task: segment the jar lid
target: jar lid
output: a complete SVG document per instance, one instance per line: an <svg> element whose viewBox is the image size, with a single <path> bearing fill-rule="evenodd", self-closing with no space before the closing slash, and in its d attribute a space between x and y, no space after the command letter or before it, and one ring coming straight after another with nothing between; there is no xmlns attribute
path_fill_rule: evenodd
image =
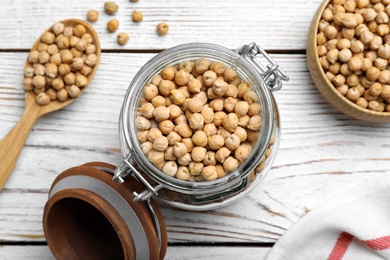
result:
<svg viewBox="0 0 390 260"><path fill-rule="evenodd" d="M116 166L105 163L94 162L71 168L63 172L54 180L49 193L49 197L44 209L43 227L48 246L57 259L164 259L167 247L167 233L163 218L155 202L151 199L144 202L134 202L133 191L138 193L144 190L143 186L134 179L122 184L112 181L112 173Z"/></svg>

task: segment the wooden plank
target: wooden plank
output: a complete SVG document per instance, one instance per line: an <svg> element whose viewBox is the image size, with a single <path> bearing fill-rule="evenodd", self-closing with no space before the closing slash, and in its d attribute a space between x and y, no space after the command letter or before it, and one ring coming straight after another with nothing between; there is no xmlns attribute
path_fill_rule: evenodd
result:
<svg viewBox="0 0 390 260"><path fill-rule="evenodd" d="M73 0L60 2L40 0L30 1L16 0L4 0L0 12L1 21L0 28L1 36L0 49L29 49L43 31L57 21L70 18L86 19L86 14L89 9L97 9L100 13L100 19L93 24L100 37L102 48L106 50L118 49L139 50L158 50L189 42L211 42L231 48L236 48L254 41L267 49L288 50L305 50L307 32L313 15L320 4L321 0L308 1L304 0L292 1L288 0L266 1L246 0L242 1L226 0L208 1L176 0L169 1L147 0L142 0L137 3L132 3L127 0L116 0L119 6L119 10L114 17L104 14L103 1L86 0L82 1ZM106 22L112 18L116 18L121 23L117 32L124 31L130 35L130 40L126 46L122 47L115 42L117 33L109 34L106 28ZM169 34L163 37L156 36L156 25L160 22L167 22L170 27ZM138 24L131 21L131 14L134 8L144 13L144 21Z"/></svg>
<svg viewBox="0 0 390 260"><path fill-rule="evenodd" d="M243 200L233 205L218 210L196 213L162 207L162 212L166 221L170 242L246 242L244 243L275 242L285 230L307 212L328 198L354 185L383 174L389 174L390 134L387 130L390 124L372 124L360 122L342 114L326 103L313 84L308 73L304 55L271 55L288 73L291 79L275 96L280 110L282 129L281 145L273 167L260 186L255 189ZM126 90L132 78L142 65L154 55L141 53L130 54L120 53L103 53L101 65L93 82L79 99L67 108L39 119L29 136L14 171L0 196L0 241L44 241L41 223L42 212L49 187L56 176L65 169L90 161L102 161L117 164L121 157L117 128L119 113ZM0 86L9 86L0 88L0 137L6 134L17 121L22 113L23 107L22 73L20 71L23 66L27 53L0 53Z"/></svg>
<svg viewBox="0 0 390 260"><path fill-rule="evenodd" d="M169 245L165 259L170 260L205 259L203 260L211 259L215 260L236 259L259 260L264 259L271 248L255 247L257 246L249 247L218 247L202 246L200 247L184 246L177 247ZM23 259L39 259L44 260L49 259L53 259L53 256L47 246L0 246L0 258L4 260Z"/></svg>

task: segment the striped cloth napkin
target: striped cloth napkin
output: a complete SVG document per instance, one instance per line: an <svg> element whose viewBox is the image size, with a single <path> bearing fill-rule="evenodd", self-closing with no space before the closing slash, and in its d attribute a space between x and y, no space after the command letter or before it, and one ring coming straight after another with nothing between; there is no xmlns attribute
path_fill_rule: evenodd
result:
<svg viewBox="0 0 390 260"><path fill-rule="evenodd" d="M285 259L292 260L320 259L337 260L353 260L390 259L390 176L382 176L367 181L337 195L315 208L304 216L283 234L271 250L266 259L269 260Z"/></svg>

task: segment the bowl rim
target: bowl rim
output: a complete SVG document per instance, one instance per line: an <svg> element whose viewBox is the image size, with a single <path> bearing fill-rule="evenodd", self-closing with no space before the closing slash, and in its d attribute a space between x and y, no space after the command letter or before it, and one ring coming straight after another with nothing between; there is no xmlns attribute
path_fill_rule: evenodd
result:
<svg viewBox="0 0 390 260"><path fill-rule="evenodd" d="M322 16L322 14L326 8L332 0L324 0L318 8L316 13L313 18L311 26L314 30L309 30L309 34L314 32L314 36L312 41L310 41L310 37L308 37L308 50L310 44L314 45L313 51L314 53L315 63L318 68L318 70L321 75L323 80L326 84L329 90L337 96L342 102L351 107L356 111L365 114L366 116L379 118L386 118L386 120L390 121L390 112L382 112L370 110L367 108L363 108L357 105L338 92L333 84L329 80L326 76L324 71L321 65L320 66L318 51L317 46L318 48L317 42L318 26ZM342 112L355 118L357 117L350 113L345 113L345 111L338 109ZM367 121L371 121L376 122L377 120L364 119L362 118L356 118L361 119ZM311 73L311 69L309 65L309 69ZM331 102L332 106L334 104ZM317 87L318 88L317 84L315 84Z"/></svg>

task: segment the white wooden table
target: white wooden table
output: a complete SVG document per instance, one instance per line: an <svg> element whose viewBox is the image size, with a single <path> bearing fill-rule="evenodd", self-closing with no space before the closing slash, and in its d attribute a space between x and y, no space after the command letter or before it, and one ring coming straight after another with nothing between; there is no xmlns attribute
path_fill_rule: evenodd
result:
<svg viewBox="0 0 390 260"><path fill-rule="evenodd" d="M109 34L104 27L109 18L103 11L103 1L90 0L44 1L3 0L0 16L0 137L4 136L18 121L23 111L24 103L24 94L22 86L24 63L30 48L42 31L58 20L69 18L85 19L86 12L90 9L100 10L100 19L93 25L99 35L103 51L99 68L93 81L82 96L67 108L47 115L38 120L29 136L14 170L0 196L0 259L53 259L46 244L42 228L42 214L49 187L56 176L65 169L91 161L103 161L116 164L121 160L117 130L119 113L122 101L131 79L144 63L163 49L187 42L211 42L233 49L254 41L270 52L272 57L286 70L291 80L275 95L281 113L282 136L280 149L273 167L264 181L241 202L215 211L195 213L163 208L162 210L168 229L169 244L166 259L263 259L280 236L303 215L336 193L382 174L390 174L390 124L376 125L358 121L342 114L326 102L316 89L310 77L306 63L305 48L307 32L313 15L322 0L317 0L211 1L175 0L169 1L141 0L137 3L121 0L116 1L120 7L116 17L120 22L119 31L127 31L131 38L127 45L122 47L116 43L116 34ZM155 32L156 23L166 21L170 26L169 34L159 38ZM133 9L143 11L144 21L139 24L132 23L130 16Z"/></svg>

